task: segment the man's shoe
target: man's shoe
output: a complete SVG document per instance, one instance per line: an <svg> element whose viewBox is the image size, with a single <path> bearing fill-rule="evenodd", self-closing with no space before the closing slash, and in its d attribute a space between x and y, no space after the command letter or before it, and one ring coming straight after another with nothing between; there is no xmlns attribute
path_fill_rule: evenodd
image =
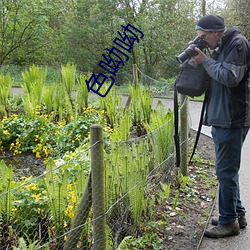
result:
<svg viewBox="0 0 250 250"><path fill-rule="evenodd" d="M240 215L238 218L239 227L242 229L244 229L247 225L247 223L245 215L243 214L244 215Z"/></svg>
<svg viewBox="0 0 250 250"><path fill-rule="evenodd" d="M247 225L247 223L246 219L245 214L241 214L243 215L238 216L238 221L240 229L244 229ZM211 220L211 224L216 226L217 224L218 226L218 219L216 218L212 218Z"/></svg>
<svg viewBox="0 0 250 250"><path fill-rule="evenodd" d="M211 228L205 230L204 235L210 238L221 238L230 236L234 236L239 235L240 231L238 222L235 222L231 224L222 225L224 224L218 224L218 225Z"/></svg>

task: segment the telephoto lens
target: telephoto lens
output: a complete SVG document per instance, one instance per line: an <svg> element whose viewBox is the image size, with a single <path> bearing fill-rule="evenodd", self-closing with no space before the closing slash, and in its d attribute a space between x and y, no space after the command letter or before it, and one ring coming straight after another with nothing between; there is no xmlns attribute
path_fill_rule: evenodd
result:
<svg viewBox="0 0 250 250"><path fill-rule="evenodd" d="M200 48L198 49L202 50L206 48L207 48L207 44L201 37L197 36L185 50L180 54L176 57L178 62L181 63L182 63L188 59L198 54L195 50L195 47Z"/></svg>

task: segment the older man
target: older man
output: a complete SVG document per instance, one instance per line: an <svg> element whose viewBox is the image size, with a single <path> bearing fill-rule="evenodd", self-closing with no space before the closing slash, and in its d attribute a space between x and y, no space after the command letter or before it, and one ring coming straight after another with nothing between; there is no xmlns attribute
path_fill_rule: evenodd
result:
<svg viewBox="0 0 250 250"><path fill-rule="evenodd" d="M215 226L205 231L207 237L217 238L238 235L241 228L245 228L247 224L245 216L245 210L240 199L239 182L239 174L242 146L249 129L250 123L250 79L249 75L250 67L250 48L249 43L236 26L232 27L226 30L223 17L213 15L209 15L201 18L198 22L195 28L197 34L207 42L208 46L213 52L211 57L207 56L200 49L194 48L199 54L192 58L199 64L203 64L204 67L211 79L208 91L208 99L204 121L204 125L212 126L212 136L215 144L216 160L216 172L219 183L219 218L211 221Z"/></svg>

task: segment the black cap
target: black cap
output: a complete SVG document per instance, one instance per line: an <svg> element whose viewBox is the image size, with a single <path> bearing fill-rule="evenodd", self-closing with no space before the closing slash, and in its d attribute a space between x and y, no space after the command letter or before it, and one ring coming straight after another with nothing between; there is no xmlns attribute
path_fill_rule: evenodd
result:
<svg viewBox="0 0 250 250"><path fill-rule="evenodd" d="M202 30L208 32L217 32L224 31L225 29L224 20L221 16L215 15L209 15L201 17L197 24L195 28L195 30Z"/></svg>

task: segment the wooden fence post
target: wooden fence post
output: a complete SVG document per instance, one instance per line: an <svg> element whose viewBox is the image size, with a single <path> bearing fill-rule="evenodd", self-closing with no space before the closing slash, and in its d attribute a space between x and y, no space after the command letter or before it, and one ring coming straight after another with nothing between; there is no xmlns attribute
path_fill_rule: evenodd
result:
<svg viewBox="0 0 250 250"><path fill-rule="evenodd" d="M181 174L185 176L187 176L188 172L188 98L186 95L182 95L181 93L180 98L181 96L181 100L180 107L181 105L180 114L180 146L181 144L180 151L180 164Z"/></svg>
<svg viewBox="0 0 250 250"><path fill-rule="evenodd" d="M133 64L133 75L134 85L138 85L138 74L137 65L135 64Z"/></svg>
<svg viewBox="0 0 250 250"><path fill-rule="evenodd" d="M93 217L93 231L94 237L93 250L106 250L106 227L105 204L105 194L104 189L105 191L104 174L104 155L103 138L103 134L102 125L96 124L91 126L90 130L91 144L91 157L92 193Z"/></svg>

